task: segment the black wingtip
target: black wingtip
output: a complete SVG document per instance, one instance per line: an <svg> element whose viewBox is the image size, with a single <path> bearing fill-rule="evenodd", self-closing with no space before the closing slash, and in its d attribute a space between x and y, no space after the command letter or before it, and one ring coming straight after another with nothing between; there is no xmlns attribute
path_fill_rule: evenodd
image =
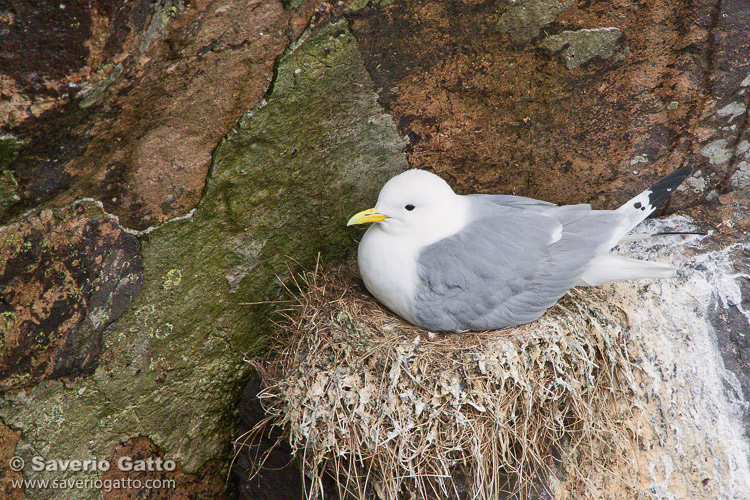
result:
<svg viewBox="0 0 750 500"><path fill-rule="evenodd" d="M668 197L669 197L682 182L689 177L693 170L692 166L686 166L672 172L658 181L650 187L649 200L649 204L654 208L661 204Z"/></svg>

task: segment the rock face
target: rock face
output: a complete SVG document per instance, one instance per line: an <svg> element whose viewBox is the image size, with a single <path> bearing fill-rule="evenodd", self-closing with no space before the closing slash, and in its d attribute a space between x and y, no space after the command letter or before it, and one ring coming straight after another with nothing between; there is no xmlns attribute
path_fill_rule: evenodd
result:
<svg viewBox="0 0 750 500"><path fill-rule="evenodd" d="M22 49L5 57L5 73L22 102L4 106L10 123L21 121L16 132L25 142L18 152L14 167L19 187L15 213L42 205L65 205L81 195L101 200L108 212L118 215L128 227L141 229L186 212L197 204L203 191L213 148L235 123L239 115L256 104L271 83L275 60L300 33L312 13L308 5L296 10L285 10L281 2L268 1L234 2L226 0L186 2L169 0L152 4L137 1L122 9L102 2L76 8L72 18L64 5L52 9L58 23L72 23L60 28L69 38L63 51L57 52L63 61L56 65L45 57L29 55ZM33 25L47 23L44 13L37 13L32 3L21 2L4 20L16 49L31 43L43 50L41 39L30 40ZM42 75L50 80L50 96L38 96ZM19 108L27 106L34 118L21 120ZM54 108L36 117L35 109Z"/></svg>
<svg viewBox="0 0 750 500"><path fill-rule="evenodd" d="M737 255L748 251L747 241L712 251L712 237L693 238L681 243L652 241L632 244L622 249L629 255L645 257L671 262L679 268L676 279L648 283L626 283L613 286L613 301L621 305L628 315L632 333L632 339L641 372L640 393L643 403L641 420L634 429L639 441L637 460L642 488L656 498L744 498L750 486L750 448L748 444L747 364L736 362L748 353L746 345L741 339L749 332L747 315L740 322L732 312L743 308L743 289L747 290L747 276L737 277ZM691 227L690 219L673 217L651 224L651 231ZM734 322L731 326L715 319L732 317ZM750 200L745 198L743 210L747 210Z"/></svg>
<svg viewBox="0 0 750 500"><path fill-rule="evenodd" d="M540 46L552 54L562 51L567 69L572 70L596 58L609 59L614 56L618 48L618 42L622 36L622 32L617 28L602 28L598 29L584 29L573 31L564 31L560 34L547 36ZM625 55L621 53L617 55L621 60Z"/></svg>
<svg viewBox="0 0 750 500"><path fill-rule="evenodd" d="M164 491L165 497L202 498L222 492L236 427L235 410L250 369L242 356L252 356L265 344L273 316L271 303L283 298L283 282L301 266L313 266L317 257L332 261L351 257L352 241L344 221L363 199L373 200L382 182L405 167L402 141L390 116L383 112L345 23L339 22L309 30L277 63L275 84L262 101L244 116L213 152L213 166L206 182L198 207L165 223L139 232L106 211L107 204L88 200L24 215L2 229L2 324L5 337L3 395L0 416L7 428L21 434L11 453L30 464L37 455L53 460L105 459L114 463L126 453L176 461L178 471L158 478L177 480L177 491ZM108 491L96 485L63 491L26 487L25 495L32 498L90 498L100 490L108 498L142 494L145 490ZM123 480L119 471L38 471L25 467L24 479Z"/></svg>
<svg viewBox="0 0 750 500"><path fill-rule="evenodd" d="M728 180L746 159L743 141L747 141L746 117L748 61L741 52L748 47L746 3L702 1L689 4L667 1L644 3L622 2L594 3L551 0L520 0L498 4L471 2L398 2L381 9L366 8L348 15L370 74L381 91L381 101L411 141L407 150L410 166L431 169L449 179L462 192L500 192L527 195L559 203L592 202L603 209L618 206L658 177L685 164L695 166L697 196L672 198L669 207L673 210L711 199L729 189ZM600 53L571 69L568 54L581 44L589 54ZM621 32L616 42L601 43L604 34ZM559 53L542 49L564 41ZM527 34L520 39L513 34L521 25ZM593 33L595 43L581 41ZM609 47L607 51L593 50L595 45Z"/></svg>
<svg viewBox="0 0 750 500"><path fill-rule="evenodd" d="M0 390L31 386L46 378L77 377L91 374L99 363L102 332L120 317L138 294L143 283L138 240L132 235L125 233L117 221L106 215L93 203L80 202L59 210L42 210L17 223L0 228L0 285L4 291L0 327L4 336L0 364Z"/></svg>
<svg viewBox="0 0 750 500"><path fill-rule="evenodd" d="M177 468L157 477L178 480L178 490L150 492L165 498L214 497L223 489L237 424L236 409L250 371L243 359L264 347L285 282L296 268L352 258L358 235L342 226L348 215L372 202L382 181L406 166L435 170L461 192L506 192L562 203L589 202L597 208L613 208L668 171L692 164L694 173L665 209L682 210L711 234L681 254L647 245L629 251L661 254L685 266L678 282L625 286L617 299L629 305L643 367L644 415L652 431L633 427L655 446L640 453L643 491L655 498L743 498L748 486L750 371L747 238L750 160L750 8L741 0L575 2L554 0L521 0L504 2L356 1L343 4L263 0L133 1L123 4L98 0L87 4L16 2L0 8L0 328L4 338L0 355L0 485L6 498L120 498L147 494L146 489L49 489L13 486L14 479L122 479L118 472L8 470L9 458L116 459L126 454L176 461ZM260 494L243 479L240 489L248 499Z"/></svg>

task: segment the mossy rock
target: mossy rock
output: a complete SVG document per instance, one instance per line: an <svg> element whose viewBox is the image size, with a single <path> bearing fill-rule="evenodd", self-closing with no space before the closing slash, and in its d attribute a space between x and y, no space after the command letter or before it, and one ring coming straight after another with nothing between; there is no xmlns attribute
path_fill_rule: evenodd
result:
<svg viewBox="0 0 750 500"><path fill-rule="evenodd" d="M237 403L251 367L244 359L261 351L271 330L273 304L248 305L283 299L285 279L301 267L313 267L317 258L334 262L351 257L356 246L352 230L345 227L347 218L363 206L371 206L382 183L406 166L403 143L390 116L384 114L345 21L307 32L279 61L276 82L264 101L245 116L217 147L203 200L192 213L138 234L143 262L143 287L134 304L103 335L103 348L97 370L88 378L40 384L24 391L6 391L0 414L6 424L23 432L16 453L26 459L41 453L52 459L84 459L109 457L114 446L134 436L148 436L168 458L176 460L190 473L210 459L229 461ZM28 490L27 496L37 498L91 498L91 490ZM96 477L96 473L56 473L54 479ZM26 478L45 478L51 475L25 470Z"/></svg>

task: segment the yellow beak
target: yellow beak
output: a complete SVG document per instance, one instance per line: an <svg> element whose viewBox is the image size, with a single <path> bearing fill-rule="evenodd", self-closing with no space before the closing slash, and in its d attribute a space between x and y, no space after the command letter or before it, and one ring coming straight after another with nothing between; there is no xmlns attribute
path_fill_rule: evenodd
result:
<svg viewBox="0 0 750 500"><path fill-rule="evenodd" d="M379 222L383 221L388 218L387 216L376 212L375 208L370 208L372 209L365 210L358 213L349 219L347 226L358 224L370 223L375 222Z"/></svg>

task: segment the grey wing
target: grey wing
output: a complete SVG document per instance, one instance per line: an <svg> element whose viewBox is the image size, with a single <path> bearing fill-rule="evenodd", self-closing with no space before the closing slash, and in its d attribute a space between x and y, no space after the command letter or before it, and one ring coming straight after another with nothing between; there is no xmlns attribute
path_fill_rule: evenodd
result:
<svg viewBox="0 0 750 500"><path fill-rule="evenodd" d="M553 203L520 196L506 195L474 194L466 196L473 202L477 202L480 204L489 203L505 207L520 209L533 212L542 212L558 206Z"/></svg>
<svg viewBox="0 0 750 500"><path fill-rule="evenodd" d="M587 206L579 205L577 210L560 207L560 220L553 214L532 213L515 210L490 210L490 215L477 219L460 232L423 249L418 258L418 275L420 282L415 299L415 316L422 327L435 331L458 331L495 329L527 323L536 319L577 283L595 256L602 252L603 245L609 240L618 216L611 211L591 211Z"/></svg>

